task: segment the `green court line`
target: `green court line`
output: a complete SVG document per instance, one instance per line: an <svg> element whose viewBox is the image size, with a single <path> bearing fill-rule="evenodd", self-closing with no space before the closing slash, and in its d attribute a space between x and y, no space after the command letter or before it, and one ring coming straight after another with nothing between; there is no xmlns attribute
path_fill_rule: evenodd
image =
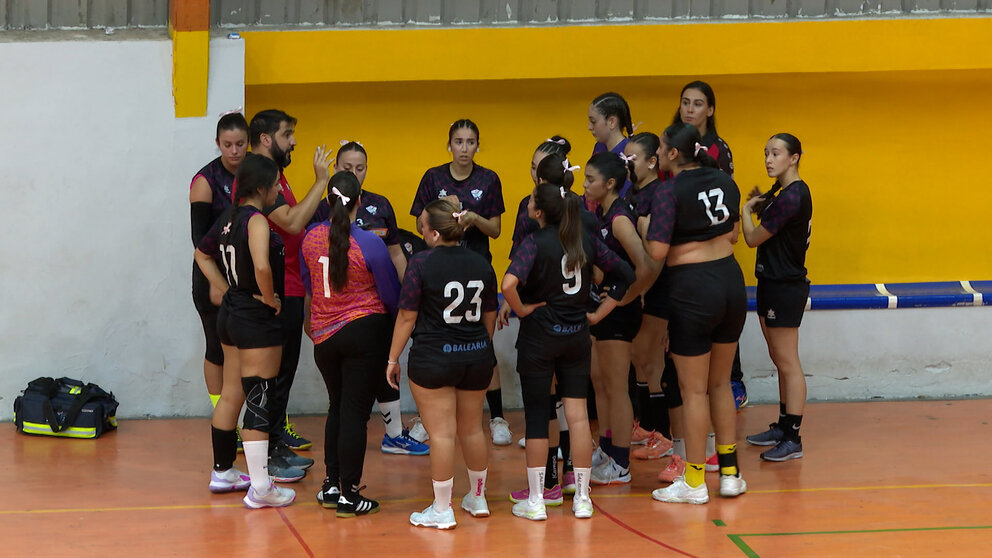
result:
<svg viewBox="0 0 992 558"><path fill-rule="evenodd" d="M761 558L758 554L743 541L743 537L764 537L787 536L822 535L855 534L864 534L906 532L946 531L955 530L973 530L992 529L992 525L987 526L960 526L917 528L903 528L868 530L825 531L811 532L762 533L729 534L728 537L744 554L748 558Z"/></svg>
<svg viewBox="0 0 992 558"><path fill-rule="evenodd" d="M720 527L725 527L726 525L727 524L723 521L719 519L714 519L716 520L713 520L714 525Z"/></svg>

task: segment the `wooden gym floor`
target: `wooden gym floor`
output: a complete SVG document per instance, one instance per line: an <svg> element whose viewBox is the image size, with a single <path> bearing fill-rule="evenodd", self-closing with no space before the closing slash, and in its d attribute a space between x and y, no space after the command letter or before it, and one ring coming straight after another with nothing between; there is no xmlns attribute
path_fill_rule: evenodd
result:
<svg viewBox="0 0 992 558"><path fill-rule="evenodd" d="M456 507L468 484L463 472L455 477L456 530L443 532L409 526L408 515L432 501L427 457L383 455L378 448L383 429L377 414L372 416L365 472L366 495L381 501L380 514L341 520L313 500L322 482L322 417L298 417L296 429L316 443L306 454L318 460L309 476L295 485L297 500L290 508L249 511L241 504L241 494L211 495L207 490L211 458L208 420L125 420L119 430L95 441L41 438L20 435L10 425L0 435L8 456L0 509L0 556L73 557L140 556L224 557L231 556L541 556L597 557L654 556L992 556L992 400L810 404L804 426L805 458L785 463L762 463L759 448L741 444L738 457L750 492L736 499L720 499L715 475L707 474L712 500L705 506L657 503L649 497L667 460L634 463L631 486L593 489L596 514L589 520L573 519L568 498L562 508L550 508L546 523L513 518L506 492L525 486L523 451L515 445L491 449L488 492L492 518L474 519ZM739 413L739 437L764 429L777 413L772 406L751 406ZM524 430L522 412L507 416L516 437ZM245 470L242 456L236 466Z"/></svg>

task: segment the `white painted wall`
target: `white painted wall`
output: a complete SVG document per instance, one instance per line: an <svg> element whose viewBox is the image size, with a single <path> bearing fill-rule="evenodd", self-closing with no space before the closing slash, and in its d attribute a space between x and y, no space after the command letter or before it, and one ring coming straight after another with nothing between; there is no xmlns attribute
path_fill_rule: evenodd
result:
<svg viewBox="0 0 992 558"><path fill-rule="evenodd" d="M189 236L188 184L193 173L218 154L212 140L218 113L244 104L244 47L241 40L212 40L208 117L175 120L171 90L171 41L163 39L114 41L0 42L0 163L5 209L0 232L0 420L11 420L13 399L33 377L64 375L94 382L114 391L121 402L121 417L207 415L210 409L202 379L202 332L190 298L191 246ZM801 353L809 380L811 400L992 395L988 346L981 342L992 328L992 307L935 309L809 312L801 332ZM743 361L752 402L777 401L777 386L755 316L750 316L742 339ZM311 343L304 339L301 364L289 407L292 413L321 413L326 407L326 391L313 363ZM516 320L495 338L507 408L521 406L513 347L517 326ZM408 388L403 386L404 409L413 408Z"/></svg>

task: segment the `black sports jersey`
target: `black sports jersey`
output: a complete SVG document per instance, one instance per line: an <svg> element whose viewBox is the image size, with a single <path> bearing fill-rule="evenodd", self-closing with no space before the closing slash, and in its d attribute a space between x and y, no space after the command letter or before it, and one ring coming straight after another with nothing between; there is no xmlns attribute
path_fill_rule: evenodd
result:
<svg viewBox="0 0 992 558"><path fill-rule="evenodd" d="M401 290L399 308L418 312L409 359L419 367L438 365L470 364L485 360L495 360L491 339L483 321L483 313L498 310L496 277L492 267L481 255L463 246L439 246L416 254L409 260Z"/></svg>
<svg viewBox="0 0 992 558"><path fill-rule="evenodd" d="M629 264L633 265L630 257L626 252L619 240L613 235L613 223L617 218L626 217L636 229L636 218L628 202L623 198L617 198L606 211L599 216L599 236L609 249L614 252Z"/></svg>
<svg viewBox="0 0 992 558"><path fill-rule="evenodd" d="M509 256L512 261L515 252L521 241L529 235L540 229L538 222L528 216L528 206L530 195L523 197L519 204L512 239L512 244ZM580 216L585 233L596 237L598 227L597 217L582 204L580 211Z"/></svg>
<svg viewBox="0 0 992 558"><path fill-rule="evenodd" d="M212 199L211 204L211 217L214 223L224 211L233 205L232 200L232 192L235 176L223 165L221 157L217 157L198 171L191 182L195 182L197 178L203 177L206 181L211 190Z"/></svg>
<svg viewBox="0 0 992 558"><path fill-rule="evenodd" d="M812 202L808 184L798 179L779 191L762 212L761 225L773 236L758 246L755 273L759 279L780 280L794 280L806 278L805 256L809 245L811 232Z"/></svg>
<svg viewBox="0 0 992 558"><path fill-rule="evenodd" d="M517 277L521 283L519 291L522 302L529 303L547 302L521 321L521 336L535 327L544 333L555 336L570 335L587 329L586 312L593 265L599 267L605 274L603 286L610 286L609 295L619 302L635 279L634 270L599 239L587 234L583 236L583 249L586 255L586 262L579 272L566 269L566 256L559 237L559 228L548 226L531 234L521 242L507 272Z"/></svg>
<svg viewBox="0 0 992 558"><path fill-rule="evenodd" d="M231 207L222 214L198 246L199 250L220 262L220 268L232 290L252 295L262 295L256 281L254 265L249 246L248 231L248 223L251 217L262 212L249 205ZM275 294L282 296L284 292L284 245L279 235L273 231L269 231L269 256Z"/></svg>
<svg viewBox="0 0 992 558"><path fill-rule="evenodd" d="M386 197L363 189L360 195L360 204L356 213L355 224L360 228L374 233L381 238L387 246L399 244L397 221L392 206ZM319 223L329 220L331 215L331 207L325 197L319 204L309 224Z"/></svg>
<svg viewBox="0 0 992 558"><path fill-rule="evenodd" d="M708 154L717 161L719 168L729 176L733 176L734 168L731 150L725 140L718 136L711 128L704 137L703 136L699 143L706 147Z"/></svg>
<svg viewBox="0 0 992 558"><path fill-rule="evenodd" d="M652 216L646 237L649 240L675 245L696 241L704 241L731 232L739 218L740 192L735 182L721 170L709 167L701 167L696 169L682 171L673 180L671 188L656 188Z"/></svg>
<svg viewBox="0 0 992 558"><path fill-rule="evenodd" d="M661 179L654 179L642 188L637 188L635 184L627 193L625 200L628 205L631 209L634 216L638 218L652 214L653 205L656 199L654 192L663 182Z"/></svg>

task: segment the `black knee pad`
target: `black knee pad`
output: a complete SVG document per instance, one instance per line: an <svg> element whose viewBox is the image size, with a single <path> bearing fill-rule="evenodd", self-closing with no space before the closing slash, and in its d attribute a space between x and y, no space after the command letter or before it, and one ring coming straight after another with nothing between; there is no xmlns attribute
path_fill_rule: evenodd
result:
<svg viewBox="0 0 992 558"><path fill-rule="evenodd" d="M269 391L272 380L254 376L241 378L242 384L246 399L246 410L244 416L242 428L250 430L261 430L266 431L270 428Z"/></svg>
<svg viewBox="0 0 992 558"><path fill-rule="evenodd" d="M554 414L554 404L549 392L550 384L550 378L544 377L536 377L529 375L520 375L521 387L525 412L525 422L526 426L525 437L536 439L549 438L549 422Z"/></svg>

